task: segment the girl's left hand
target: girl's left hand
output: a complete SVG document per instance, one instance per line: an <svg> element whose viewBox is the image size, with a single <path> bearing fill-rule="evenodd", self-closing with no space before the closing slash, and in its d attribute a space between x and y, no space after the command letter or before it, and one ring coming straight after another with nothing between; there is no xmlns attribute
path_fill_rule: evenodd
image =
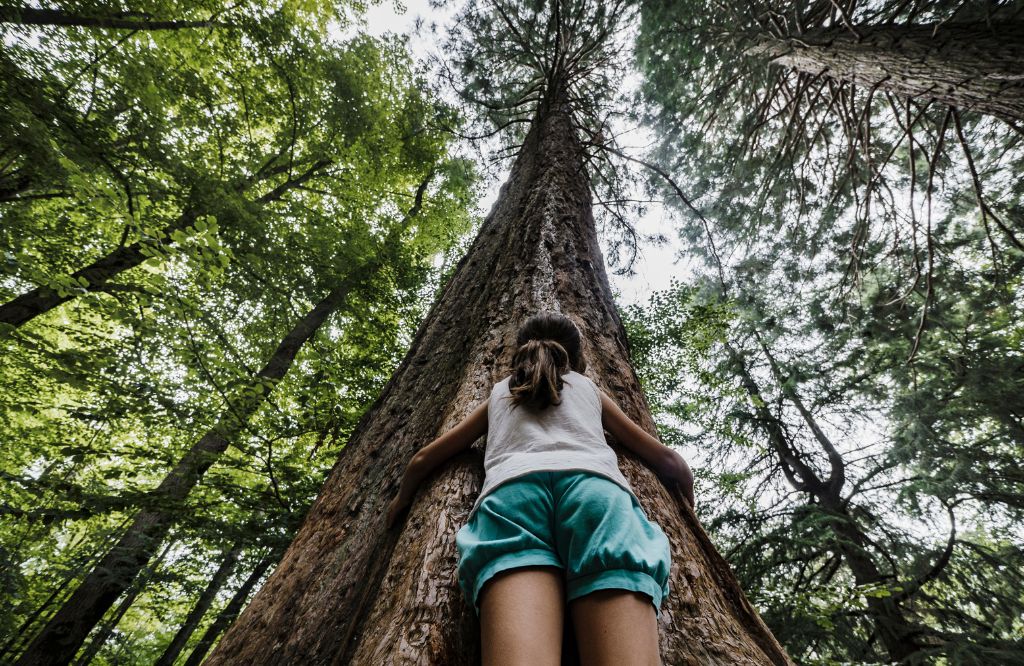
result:
<svg viewBox="0 0 1024 666"><path fill-rule="evenodd" d="M386 529L390 530L397 521L398 517L408 507L410 503L399 496L396 496L389 505L386 515Z"/></svg>

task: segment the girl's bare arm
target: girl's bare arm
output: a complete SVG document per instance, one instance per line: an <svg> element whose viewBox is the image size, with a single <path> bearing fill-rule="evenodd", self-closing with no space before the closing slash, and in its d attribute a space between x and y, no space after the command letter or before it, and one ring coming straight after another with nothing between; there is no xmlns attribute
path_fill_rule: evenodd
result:
<svg viewBox="0 0 1024 666"><path fill-rule="evenodd" d="M602 425L622 444L642 458L658 475L675 482L679 484L685 498L693 508L694 504L693 483L693 474L684 458L673 449L663 444L633 422L609 396L601 391Z"/></svg>
<svg viewBox="0 0 1024 666"><path fill-rule="evenodd" d="M418 486L436 467L454 455L464 450L486 432L488 427L487 410L488 403L486 400L478 406L460 423L415 453L407 466L397 495L389 506L386 526L391 527L400 513L410 504Z"/></svg>

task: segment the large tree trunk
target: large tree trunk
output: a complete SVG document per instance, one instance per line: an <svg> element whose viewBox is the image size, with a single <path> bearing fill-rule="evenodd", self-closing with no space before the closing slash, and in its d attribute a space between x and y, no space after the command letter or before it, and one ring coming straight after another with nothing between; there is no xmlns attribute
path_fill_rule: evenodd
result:
<svg viewBox="0 0 1024 666"><path fill-rule="evenodd" d="M186 645L213 602L216 596L234 570L241 552L240 547L236 545L227 552L218 568L176 634L163 653L155 662L154 666L173 666L178 656Z"/></svg>
<svg viewBox="0 0 1024 666"><path fill-rule="evenodd" d="M819 31L809 31L791 39L766 39L750 50L768 57L772 63L813 75L820 75L872 88L876 87L907 97L936 100L963 110L989 114L1013 121L1024 121L1024 21L1009 21L987 25L983 23L947 23L940 25L858 25L851 29L841 26Z"/></svg>
<svg viewBox="0 0 1024 666"><path fill-rule="evenodd" d="M200 666L205 656L217 638L236 618L243 608L251 593L271 565L275 564L282 554L281 550L276 550L261 560L245 581L235 593L229 602L205 631L183 666Z"/></svg>
<svg viewBox="0 0 1024 666"><path fill-rule="evenodd" d="M280 565L212 654L207 664L478 664L480 629L456 582L455 532L465 522L482 482L481 445L453 459L421 487L402 529L384 529L384 511L412 454L443 430L453 426L488 395L492 385L508 373L516 329L525 317L540 310L559 310L576 320L586 339L587 373L651 433L655 428L629 358L623 327L614 306L594 228L588 178L567 102L551 96L542 104L499 199L467 255L417 333L410 352L353 435ZM740 591L737 582L680 496L670 494L637 459L620 451L620 464L650 517L662 526L673 546L671 591L660 618L661 651L666 664L783 664L791 662Z"/></svg>
<svg viewBox="0 0 1024 666"><path fill-rule="evenodd" d="M190 491L268 397L279 380L284 377L302 346L345 301L361 270L353 268L350 278L334 289L290 330L258 375L225 409L218 421L183 457L150 495L145 508L139 511L131 525L113 548L89 574L39 634L17 662L19 666L65 664L74 656L91 629L146 565L163 540Z"/></svg>

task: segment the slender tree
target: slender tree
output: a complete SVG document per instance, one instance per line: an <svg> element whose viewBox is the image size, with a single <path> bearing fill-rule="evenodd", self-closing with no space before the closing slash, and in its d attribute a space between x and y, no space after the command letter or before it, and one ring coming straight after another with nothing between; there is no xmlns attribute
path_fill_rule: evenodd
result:
<svg viewBox="0 0 1024 666"><path fill-rule="evenodd" d="M73 656L92 628L110 606L133 581L155 552L171 525L177 508L208 469L227 448L289 370L302 346L345 301L354 284L344 283L331 292L295 325L250 385L244 387L229 403L218 422L190 449L152 492L148 506L139 512L117 544L95 567L19 658L17 664L44 664L65 663Z"/></svg>
<svg viewBox="0 0 1024 666"><path fill-rule="evenodd" d="M353 264L346 276L289 330L262 368L230 398L216 423L187 451L156 488L149 493L148 500L118 542L89 574L19 658L17 664L43 664L64 663L73 656L90 630L117 598L132 582L156 551L176 517L182 504L207 471L237 438L288 372L304 344L356 293L370 299L376 286L372 282L387 261L399 262L398 240L410 220L393 225L385 242L374 248L373 241L351 238Z"/></svg>
<svg viewBox="0 0 1024 666"><path fill-rule="evenodd" d="M58 664L74 658L74 644L101 618L173 524L190 533L184 549L210 553L234 530L290 536L298 523L267 516L300 516L311 501L339 444L388 377L421 310L414 297L433 272L429 263L470 225L464 202L470 171L448 156L449 139L432 126L448 109L426 94L399 39L325 40L307 21L316 4L285 12L260 3L231 7L235 17L250 12L245 28L148 32L4 25L3 86L0 181L18 191L0 207L5 300L27 291L67 303L15 331L3 325L2 417L5 427L0 494L3 640L11 663L35 637L23 659ZM131 634L132 646L157 655L190 609L162 593L159 584L141 590L125 621L149 623L153 630ZM113 272L70 286L62 279L97 257ZM82 555L113 531L115 549L72 569ZM173 578L196 580L189 555L172 560ZM182 18L196 14L182 4Z"/></svg>
<svg viewBox="0 0 1024 666"><path fill-rule="evenodd" d="M503 33L510 44L524 37L531 21L539 23L547 45L520 42L522 57L534 59L534 115L498 201L419 331L408 355L349 441L319 497L277 569L217 647L207 663L425 663L470 664L479 660L478 629L456 583L455 530L464 522L481 481L481 453L475 449L456 458L421 489L402 530L385 531L382 516L406 462L419 447L465 415L503 375L512 354L515 329L524 317L539 310L559 310L576 320L588 342L589 374L650 432L654 427L631 365L622 324L615 309L595 231L587 157L579 133L581 89L602 48L602 32L612 29L602 8L568 1L544 5L540 16L522 7L495 6L490 29L478 35L483 42ZM749 602L676 488L668 489L636 459L620 450L620 463L650 516L663 526L673 545L672 591L661 617L661 652L666 663L790 663Z"/></svg>
<svg viewBox="0 0 1024 666"><path fill-rule="evenodd" d="M241 551L240 545L234 545L226 552L219 566L171 641L155 663L158 666L172 666L205 616L214 601L216 596L227 582L238 562Z"/></svg>
<svg viewBox="0 0 1024 666"><path fill-rule="evenodd" d="M276 550L267 555L260 560L242 584L235 592L229 602L221 611L203 634L185 662L185 666L200 666L209 650L220 635L233 622L244 607L255 587L263 578L269 568L275 564L282 554L284 550Z"/></svg>
<svg viewBox="0 0 1024 666"><path fill-rule="evenodd" d="M88 666L104 646L124 616L135 602L139 595L161 567L164 560L174 544L170 541L161 552L138 578L119 602L110 615L100 626L75 662L75 666Z"/></svg>

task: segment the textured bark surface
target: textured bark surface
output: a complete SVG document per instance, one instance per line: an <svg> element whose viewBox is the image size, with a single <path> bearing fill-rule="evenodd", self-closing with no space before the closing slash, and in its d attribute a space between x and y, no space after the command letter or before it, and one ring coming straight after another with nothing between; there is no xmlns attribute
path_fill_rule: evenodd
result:
<svg viewBox="0 0 1024 666"><path fill-rule="evenodd" d="M410 351L349 442L283 560L210 657L206 664L474 664L479 662L479 627L457 584L455 533L466 520L482 482L482 442L443 466L421 486L404 524L389 532L384 529L384 513L407 462L418 448L455 424L488 395L492 385L507 374L517 326L527 316L541 310L558 310L574 319L584 333L587 374L614 397L631 417L653 433L652 419L630 362L623 327L615 309L592 219L590 192L579 145L564 106L548 103L542 107L498 200L466 257L418 331ZM621 466L650 517L663 527L673 546L671 590L660 619L661 648L665 664L782 664L790 661L744 597L730 571L680 497L670 495L651 471L617 449Z"/></svg>
<svg viewBox="0 0 1024 666"><path fill-rule="evenodd" d="M983 23L948 23L941 25L912 25L854 26L857 36L845 27L806 33L790 40L766 40L750 51L769 56L773 63L813 75L822 73L831 78L889 91L908 97L937 100L966 111L975 111L1012 120L1024 120L1024 21L1009 21L990 26Z"/></svg>

